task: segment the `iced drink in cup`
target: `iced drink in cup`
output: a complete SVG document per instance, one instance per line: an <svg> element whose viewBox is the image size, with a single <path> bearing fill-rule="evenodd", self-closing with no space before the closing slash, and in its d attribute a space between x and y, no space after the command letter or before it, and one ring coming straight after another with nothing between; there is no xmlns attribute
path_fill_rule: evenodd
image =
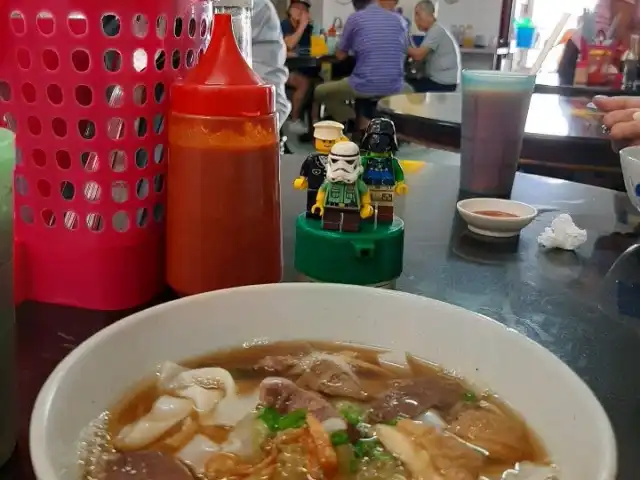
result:
<svg viewBox="0 0 640 480"><path fill-rule="evenodd" d="M520 155L526 120L532 94L535 84L535 75L493 71L477 71L463 70L462 75L461 155L461 167L460 190L480 195L501 196L510 196Z"/></svg>

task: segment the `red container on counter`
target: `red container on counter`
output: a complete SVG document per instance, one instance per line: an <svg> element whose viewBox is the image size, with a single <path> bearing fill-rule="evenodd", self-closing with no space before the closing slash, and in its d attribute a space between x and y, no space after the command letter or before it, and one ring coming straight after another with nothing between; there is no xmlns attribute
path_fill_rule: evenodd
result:
<svg viewBox="0 0 640 480"><path fill-rule="evenodd" d="M172 85L170 110L168 120L169 154L167 191L167 281L174 290L184 295L243 285L277 282L281 280L282 264L279 170L279 139L275 109L275 92L273 87L264 83L246 63L237 47L229 14L217 14L214 18L213 34L210 45L197 66L185 79Z"/></svg>
<svg viewBox="0 0 640 480"><path fill-rule="evenodd" d="M189 0L88 1L84 0L0 0L0 121L16 133L16 157L14 192L15 228L16 299L67 305L94 310L122 310L144 305L165 290L165 243L168 91L173 81L187 74L210 39L212 10L209 2Z"/></svg>

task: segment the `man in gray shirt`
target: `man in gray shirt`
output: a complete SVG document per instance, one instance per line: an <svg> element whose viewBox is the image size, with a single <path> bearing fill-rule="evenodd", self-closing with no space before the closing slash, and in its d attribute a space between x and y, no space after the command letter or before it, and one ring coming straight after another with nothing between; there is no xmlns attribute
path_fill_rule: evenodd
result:
<svg viewBox="0 0 640 480"><path fill-rule="evenodd" d="M416 92L437 91L456 91L460 73L460 53L457 43L450 33L441 25L437 21L435 15L435 7L432 0L421 0L415 7L415 21L418 29L426 33L422 45L408 48L409 57L418 62L424 62L426 77L415 79L410 83Z"/></svg>

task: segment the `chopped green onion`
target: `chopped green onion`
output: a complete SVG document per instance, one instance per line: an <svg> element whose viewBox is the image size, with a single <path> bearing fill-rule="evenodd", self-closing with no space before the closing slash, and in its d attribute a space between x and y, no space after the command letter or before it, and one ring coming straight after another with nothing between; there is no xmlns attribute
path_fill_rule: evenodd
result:
<svg viewBox="0 0 640 480"><path fill-rule="evenodd" d="M332 445L337 446L348 444L350 443L350 439L349 436L346 431L338 431L331 433L330 437Z"/></svg>
<svg viewBox="0 0 640 480"><path fill-rule="evenodd" d="M281 430L300 428L305 425L306 421L306 417L307 413L305 409L299 409L292 412L281 417L278 425L278 429Z"/></svg>
<svg viewBox="0 0 640 480"><path fill-rule="evenodd" d="M387 459L393 458L384 448L378 439L374 438L369 439L362 439L357 441L354 445L354 452L357 458L361 458L370 457L368 458Z"/></svg>
<svg viewBox="0 0 640 480"><path fill-rule="evenodd" d="M365 409L358 405L348 402L341 402L338 406L339 413L343 416L348 423L353 425L357 425L363 422L365 417Z"/></svg>
<svg viewBox="0 0 640 480"><path fill-rule="evenodd" d="M357 458L363 458L366 456L367 450L366 444L363 440L358 440L354 445L354 453Z"/></svg>
<svg viewBox="0 0 640 480"><path fill-rule="evenodd" d="M271 407L268 407L261 410L258 415L258 418L263 421L271 432L276 432L289 429L300 428L306 423L306 410L302 409L296 410L286 415L282 415L275 409Z"/></svg>
<svg viewBox="0 0 640 480"><path fill-rule="evenodd" d="M397 424L401 418L402 417L397 417L393 419L386 422L385 423L392 426L398 425Z"/></svg>
<svg viewBox="0 0 640 480"><path fill-rule="evenodd" d="M474 403L478 401L478 398L476 394L472 391L468 391L463 394L463 401L471 403Z"/></svg>
<svg viewBox="0 0 640 480"><path fill-rule="evenodd" d="M258 415L258 418L263 421L268 428L271 432L275 432L279 430L279 424L281 416L279 412L275 409L271 407L266 407L261 410Z"/></svg>

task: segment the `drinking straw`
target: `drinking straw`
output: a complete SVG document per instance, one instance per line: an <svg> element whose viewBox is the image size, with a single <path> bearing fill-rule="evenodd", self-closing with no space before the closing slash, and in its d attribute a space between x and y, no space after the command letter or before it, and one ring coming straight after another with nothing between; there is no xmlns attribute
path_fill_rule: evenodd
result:
<svg viewBox="0 0 640 480"><path fill-rule="evenodd" d="M617 14L613 20L607 31L605 39L608 41L612 40L620 20L620 14Z"/></svg>
<svg viewBox="0 0 640 480"><path fill-rule="evenodd" d="M536 75L539 71L544 61L550 52L553 47L554 47L564 28L566 23L570 17L570 13L565 12L561 16L555 27L545 44L534 64L531 68L529 74Z"/></svg>

